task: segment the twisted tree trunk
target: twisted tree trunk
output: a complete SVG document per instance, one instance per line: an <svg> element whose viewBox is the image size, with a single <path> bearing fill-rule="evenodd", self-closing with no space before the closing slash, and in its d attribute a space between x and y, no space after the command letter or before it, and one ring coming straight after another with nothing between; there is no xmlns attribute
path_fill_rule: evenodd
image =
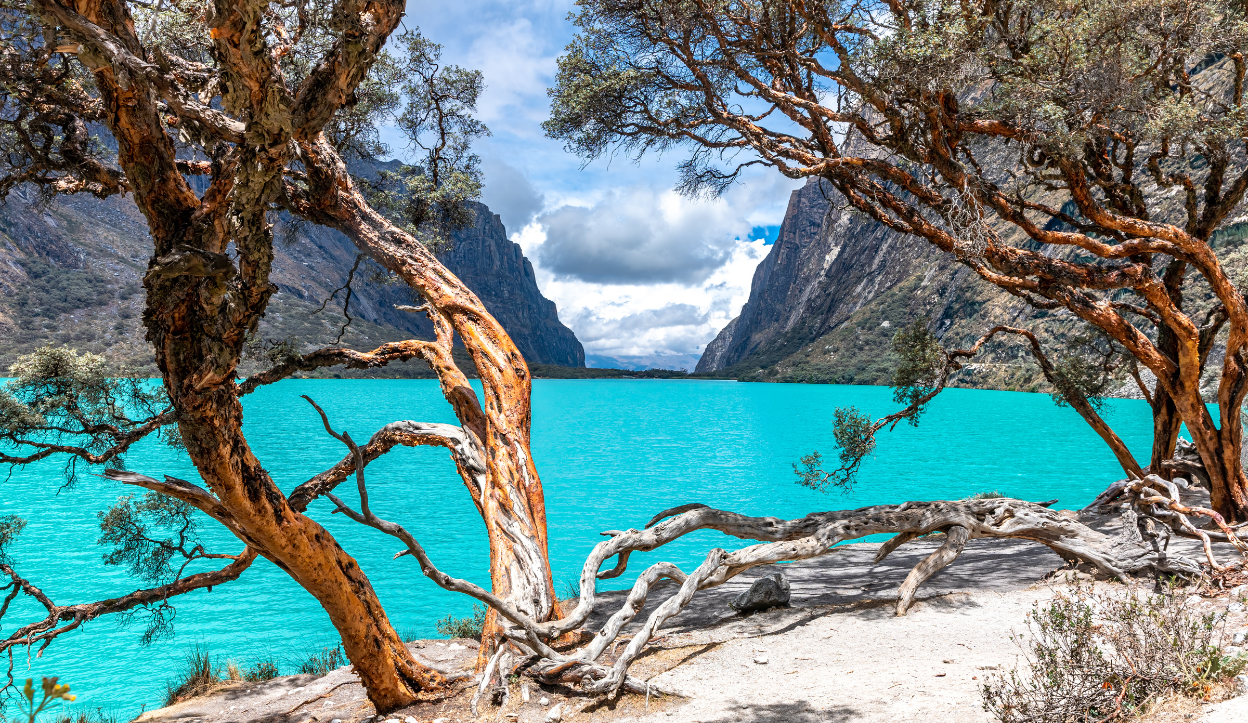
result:
<svg viewBox="0 0 1248 723"><path fill-rule="evenodd" d="M355 186L336 152L322 135L300 148L308 166L308 191L287 185L287 201L300 215L343 232L360 248L419 292L425 304L419 309L431 318L439 339L416 352L435 369L443 391L487 464L480 474L460 462L460 473L485 522L491 545L491 578L494 592L534 619L544 621L558 617L559 611L548 559L544 493L529 449L531 416L531 379L526 363L500 324L487 312L478 297L444 267L424 245L371 208ZM481 404L451 356L452 340L457 335L473 358L486 397ZM494 613L490 613L481 651L482 664L493 653L502 633Z"/></svg>
<svg viewBox="0 0 1248 723"><path fill-rule="evenodd" d="M125 4L114 0L40 0L52 30L67 31L85 47L78 57L93 74L105 107L105 123L118 142L118 159L151 232L155 248L144 283L147 293L144 323L189 456L212 494L185 483L151 484L208 512L307 590L326 611L376 709L384 712L445 691L447 679L415 660L394 630L366 576L328 532L302 512L314 495L287 500L252 452L242 432L243 412L235 377L245 338L254 330L276 288L269 280L273 254L272 229L267 217L285 193L283 179L299 138L321 138L319 129L346 100L401 17L404 3L392 0L362 4L341 0L334 12L341 34L296 92L290 91L264 34L267 3L256 0L213 0L205 14L222 80L222 106L240 122L207 107L194 108L195 123L216 133L208 190L199 199L181 174L176 147L166 130L164 112L196 101L164 86L172 82L150 63ZM439 373L444 388L485 464L481 485L468 484L490 530L496 588L538 617L554 613L553 586L546 558L545 519L541 486L528 453L528 372L517 350L480 302L416 242L404 249L385 239L368 250L398 270L431 301L440 341L412 343ZM487 388L485 412L451 358L448 319L473 353ZM363 201L348 211L376 217ZM238 260L225 254L232 242Z"/></svg>

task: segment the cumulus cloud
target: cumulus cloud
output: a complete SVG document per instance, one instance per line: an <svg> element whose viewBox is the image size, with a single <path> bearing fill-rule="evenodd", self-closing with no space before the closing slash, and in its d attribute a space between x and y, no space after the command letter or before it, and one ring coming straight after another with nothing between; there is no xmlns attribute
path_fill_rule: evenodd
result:
<svg viewBox="0 0 1248 723"><path fill-rule="evenodd" d="M484 183L482 202L489 206L492 212L500 215L505 226L510 229L519 230L526 226L544 206L544 196L536 190L524 173L512 166L495 158L486 158L482 164Z"/></svg>
<svg viewBox="0 0 1248 723"><path fill-rule="evenodd" d="M734 241L727 261L700 284L667 283L603 284L572 278L560 279L539 263L535 267L542 292L558 304L560 319L575 332L589 354L622 357L642 357L679 354L698 355L725 324L738 313L748 294L753 271L769 249L760 241ZM545 240L542 228L536 221L514 237L532 258Z"/></svg>
<svg viewBox="0 0 1248 723"><path fill-rule="evenodd" d="M566 205L541 216L537 221L545 228L546 240L539 249L539 261L557 277L607 284L649 283L700 283L727 262L738 239L747 237L751 227L733 212L724 201L695 203L672 192L643 187L634 187L623 191L610 191L591 207Z"/></svg>
<svg viewBox="0 0 1248 723"><path fill-rule="evenodd" d="M556 69L558 47L553 47L538 31L529 17L516 17L509 22L493 23L484 27L472 41L468 54L473 60L470 66L483 72L487 87L477 105L480 116L489 125L504 125L525 135L541 135L540 123L546 116L545 91Z"/></svg>
<svg viewBox="0 0 1248 723"><path fill-rule="evenodd" d="M444 61L483 70L487 87L478 108L493 134L476 147L485 162L484 201L499 215L532 262L543 294L558 303L560 318L576 332L590 354L625 356L697 354L738 311L748 295L752 274L767 250L752 229L780 224L793 182L770 169L752 169L719 201L693 201L669 191L677 182L673 157L648 157L635 164L597 161L584 167L556 141L544 137L540 125L550 112L546 88L553 83L557 58L575 33L566 16L574 7L574 0L463 0L457 3L408 0L408 22L419 26L432 39L447 46ZM398 138L387 127L386 140Z"/></svg>

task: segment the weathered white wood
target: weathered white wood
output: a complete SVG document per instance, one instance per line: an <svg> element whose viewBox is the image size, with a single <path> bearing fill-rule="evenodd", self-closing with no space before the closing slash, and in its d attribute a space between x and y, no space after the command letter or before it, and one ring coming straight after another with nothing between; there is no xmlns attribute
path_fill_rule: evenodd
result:
<svg viewBox="0 0 1248 723"><path fill-rule="evenodd" d="M948 565L964 550L971 533L967 528L955 525L947 531L945 542L911 571L899 589L896 610L896 616L904 616L912 603L918 587L934 574Z"/></svg>

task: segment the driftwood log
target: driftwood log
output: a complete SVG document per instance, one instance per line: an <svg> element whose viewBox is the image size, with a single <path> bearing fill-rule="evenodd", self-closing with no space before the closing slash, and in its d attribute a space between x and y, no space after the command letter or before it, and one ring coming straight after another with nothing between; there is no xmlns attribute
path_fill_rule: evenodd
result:
<svg viewBox="0 0 1248 723"><path fill-rule="evenodd" d="M1170 481L1152 473L1146 477L1115 482L1086 507L1083 512L1111 512L1116 508L1123 516L1124 525L1134 526L1141 541L1154 542L1159 536L1157 529L1201 541L1208 565L1212 571L1224 571L1226 566L1219 564L1212 550L1212 542L1228 542L1243 556L1248 556L1248 545L1235 530L1245 528L1244 522L1234 527L1228 524L1221 515L1209 508L1185 505L1181 500L1180 489L1190 489L1189 481L1178 477ZM1191 517L1203 518L1218 529L1206 530L1192 522Z"/></svg>

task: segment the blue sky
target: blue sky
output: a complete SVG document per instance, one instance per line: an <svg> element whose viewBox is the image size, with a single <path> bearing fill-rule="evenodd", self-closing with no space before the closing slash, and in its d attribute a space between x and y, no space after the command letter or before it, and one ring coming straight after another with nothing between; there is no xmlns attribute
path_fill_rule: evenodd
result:
<svg viewBox="0 0 1248 723"><path fill-rule="evenodd" d="M674 193L676 154L635 163L624 157L585 165L543 134L540 124L548 115L547 87L553 82L557 57L574 35L567 15L576 9L572 0L462 0L458 2L408 0L405 24L444 46L444 61L483 71L487 88L477 109L493 135L477 144L485 170L484 202L500 215L512 239L520 243L534 265L542 292L557 303L561 320L575 331L589 354L618 356L697 355L744 304L752 275L783 217L790 192L799 185L768 169L755 169L719 201L687 199ZM403 156L400 138L387 136L397 155Z"/></svg>

